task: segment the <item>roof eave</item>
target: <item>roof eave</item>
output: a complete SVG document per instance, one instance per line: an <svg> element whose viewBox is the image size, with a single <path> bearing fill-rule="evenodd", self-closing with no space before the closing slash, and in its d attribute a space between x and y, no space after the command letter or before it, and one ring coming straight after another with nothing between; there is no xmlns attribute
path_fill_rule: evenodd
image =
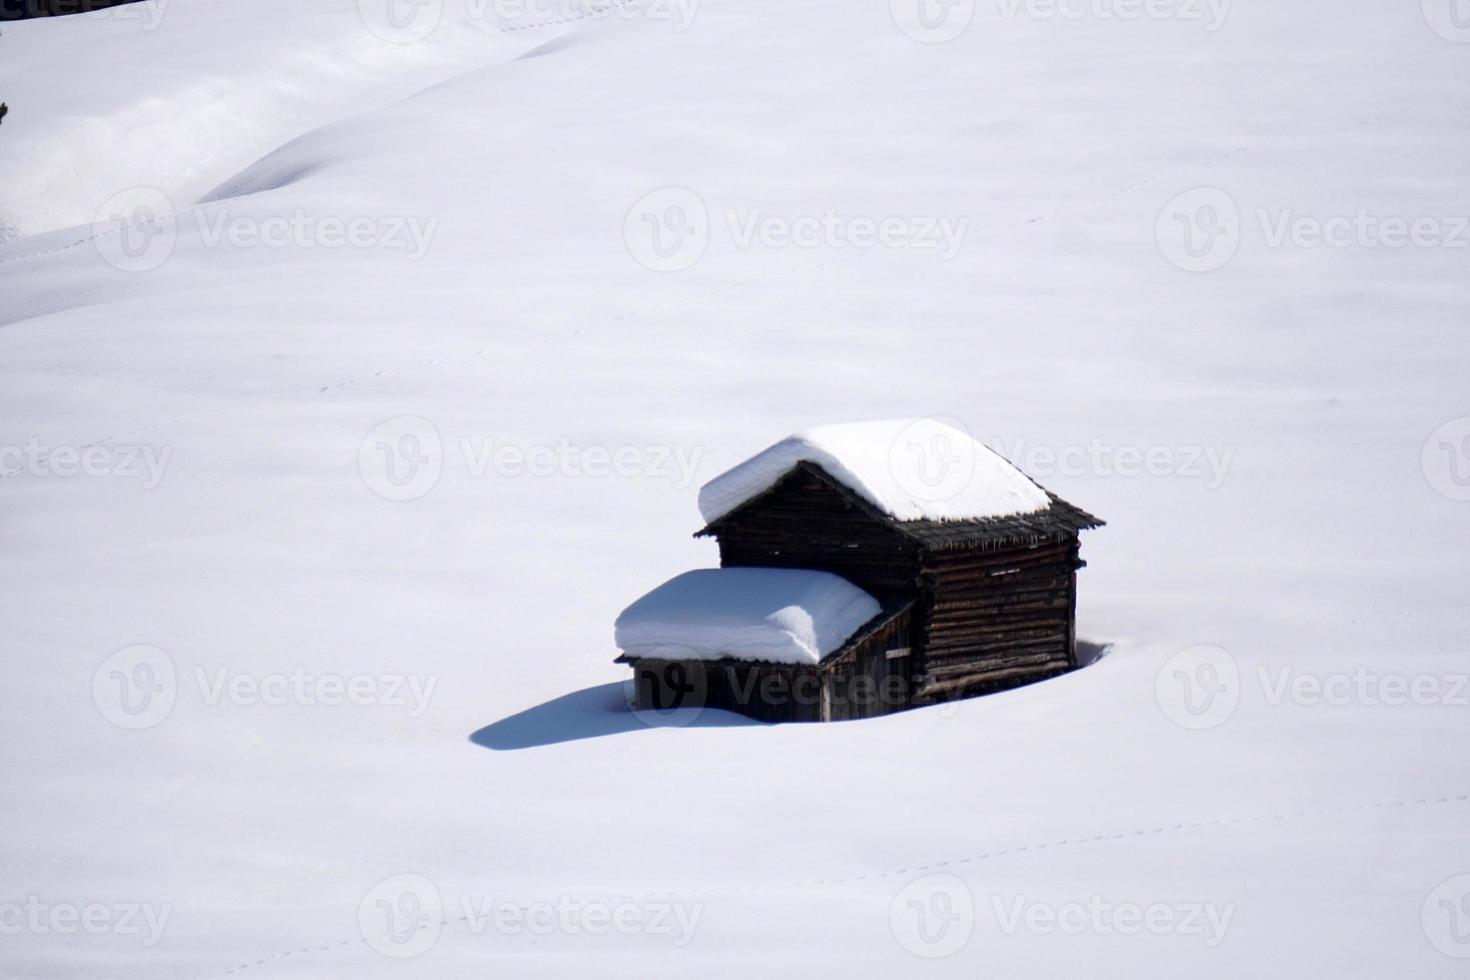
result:
<svg viewBox="0 0 1470 980"><path fill-rule="evenodd" d="M1076 533L1105 526L1104 521L1066 501L1037 483L1051 503L1044 511L971 521L961 520L922 520L900 521L882 511L834 477L818 464L804 460L797 463L765 490L707 524L692 536L696 538L716 536L732 518L773 494L790 475L800 470L810 472L839 492L851 506L861 510L874 520L894 529L925 547L933 547L940 527L952 524L956 533L952 546L1006 539L1014 528L1021 539L1035 534L1016 525L1044 514L1050 514L1060 519L1048 527L1039 528L1040 533Z"/></svg>

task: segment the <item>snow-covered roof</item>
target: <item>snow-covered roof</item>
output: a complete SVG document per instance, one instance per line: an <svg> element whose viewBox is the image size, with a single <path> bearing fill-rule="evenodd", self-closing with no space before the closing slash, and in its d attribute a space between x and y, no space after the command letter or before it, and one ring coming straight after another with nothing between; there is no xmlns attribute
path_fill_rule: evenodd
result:
<svg viewBox="0 0 1470 980"><path fill-rule="evenodd" d="M858 629L882 611L874 597L835 574L810 570L734 567L688 571L664 583L629 606L615 621L615 638L618 648L630 656L677 660L712 660L726 658L780 663L815 664L842 646Z"/></svg>
<svg viewBox="0 0 1470 980"><path fill-rule="evenodd" d="M935 419L898 419L881 421L824 425L793 434L708 482L699 493L699 506L706 523L714 522L771 487L802 460L815 464L849 489L897 521L928 520L982 520L1041 512L1050 506L1050 496L1013 465L959 428Z"/></svg>

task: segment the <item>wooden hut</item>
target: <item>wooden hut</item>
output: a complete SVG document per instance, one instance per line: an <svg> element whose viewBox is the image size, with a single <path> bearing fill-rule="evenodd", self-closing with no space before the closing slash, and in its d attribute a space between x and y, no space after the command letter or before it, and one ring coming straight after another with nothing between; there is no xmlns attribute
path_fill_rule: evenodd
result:
<svg viewBox="0 0 1470 980"><path fill-rule="evenodd" d="M816 664L780 664L749 655L678 657L626 651L619 661L633 665L637 706L663 709L682 702L724 708L767 720L834 720L865 717L1043 680L1076 667L1075 609L1080 532L1103 522L1043 489L998 455L951 426L929 419L823 427L794 435L712 481L700 493L707 524L698 534L718 541L721 567L803 569L831 572L871 595L882 610ZM789 693L801 683L809 695L798 700Z"/></svg>

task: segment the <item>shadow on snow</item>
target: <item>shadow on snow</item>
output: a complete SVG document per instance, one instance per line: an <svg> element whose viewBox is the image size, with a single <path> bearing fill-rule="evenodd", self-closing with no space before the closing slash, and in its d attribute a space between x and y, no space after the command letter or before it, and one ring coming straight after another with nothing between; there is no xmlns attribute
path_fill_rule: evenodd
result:
<svg viewBox="0 0 1470 980"><path fill-rule="evenodd" d="M470 740L477 745L496 750L515 750L657 728L695 728L753 726L762 723L725 710L689 708L669 711L633 711L625 697L625 681L592 687L566 694L483 727L470 735Z"/></svg>
<svg viewBox="0 0 1470 980"><path fill-rule="evenodd" d="M469 736L471 742L482 747L499 751L518 750L656 728L698 728L760 726L765 724L736 713L710 708L690 708L668 711L634 711L627 700L630 682L617 682L595 686L569 693L502 719L477 730ZM1079 669L1089 666L1106 656L1111 645L1080 640L1076 644Z"/></svg>

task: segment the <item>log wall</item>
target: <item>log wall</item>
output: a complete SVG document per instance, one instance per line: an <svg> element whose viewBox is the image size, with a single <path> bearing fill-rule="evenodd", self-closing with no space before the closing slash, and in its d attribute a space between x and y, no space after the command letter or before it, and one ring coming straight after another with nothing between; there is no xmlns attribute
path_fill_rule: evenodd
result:
<svg viewBox="0 0 1470 980"><path fill-rule="evenodd" d="M634 662L635 708L642 711L662 712L677 709L714 708L736 712L766 722L819 721L822 716L822 672L817 666L771 664L729 660L715 661L670 661L641 659Z"/></svg>
<svg viewBox="0 0 1470 980"><path fill-rule="evenodd" d="M889 714L912 706L912 666L915 661L911 603L870 631L859 633L846 649L824 663L823 682L824 704L821 721L852 720Z"/></svg>
<svg viewBox="0 0 1470 980"><path fill-rule="evenodd" d="M911 600L917 591L918 544L874 518L809 470L797 467L755 506L749 506L719 521L714 531L719 543L722 566L784 567L823 570L842 576L888 605Z"/></svg>
<svg viewBox="0 0 1470 980"><path fill-rule="evenodd" d="M730 660L700 661L633 660L636 709L656 712L705 707L733 711L765 722L792 722L846 720L877 716L911 707L912 604L882 615L859 631L847 645L819 665L789 665Z"/></svg>
<svg viewBox="0 0 1470 980"><path fill-rule="evenodd" d="M867 677L879 682L895 677L905 685L905 707L976 695L1045 679L1075 668L1076 572L1081 566L1077 528L1060 521L1019 525L1015 535L927 521L923 531L903 532L812 464L800 463L769 491L706 528L718 539L722 566L786 567L824 570L840 575L877 597L887 608L914 602L909 656L889 662L855 661L839 667L838 681ZM839 695L824 709L831 718L866 717L892 708L855 707ZM724 681L709 680L711 696L723 697ZM809 717L771 717L767 720L816 720Z"/></svg>
<svg viewBox="0 0 1470 980"><path fill-rule="evenodd" d="M1063 540L995 551L956 549L925 551L920 560L922 607L920 614L923 658L916 680L915 702L926 703L1032 682L1067 671L1075 665L1075 604L1076 570L1081 567L1076 536Z"/></svg>

